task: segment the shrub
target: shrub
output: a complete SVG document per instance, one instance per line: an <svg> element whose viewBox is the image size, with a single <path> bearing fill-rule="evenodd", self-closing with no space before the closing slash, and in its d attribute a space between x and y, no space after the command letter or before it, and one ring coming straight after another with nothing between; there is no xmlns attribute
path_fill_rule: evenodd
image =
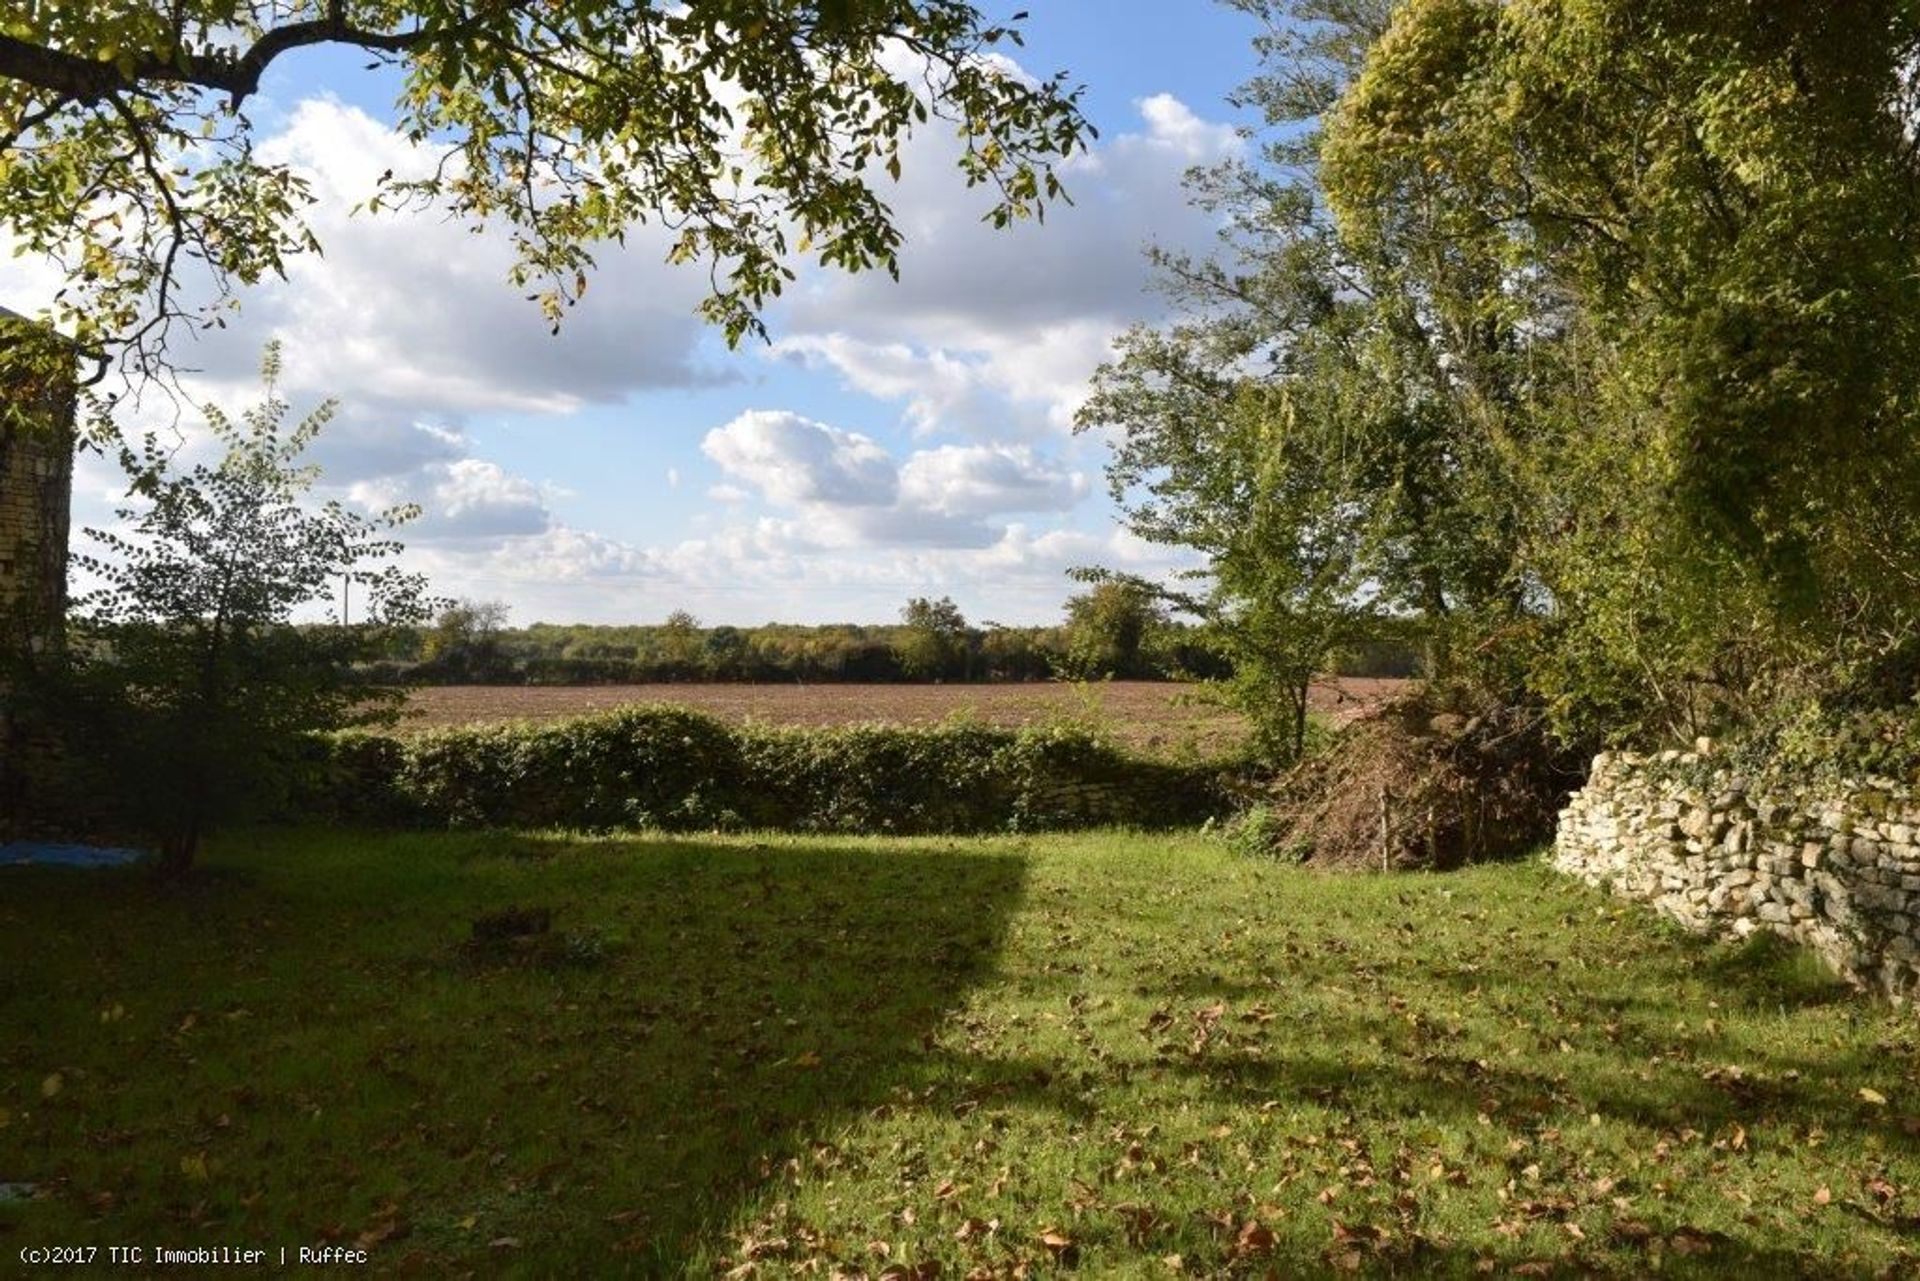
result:
<svg viewBox="0 0 1920 1281"><path fill-rule="evenodd" d="M445 731L401 742L391 785L401 811L412 810L434 822L462 826L564 826L588 828L655 827L673 830L722 826L719 798L736 796L743 790L739 744L727 727L708 717L671 707L623 709L602 715L533 726L507 724Z"/></svg>
<svg viewBox="0 0 1920 1281"><path fill-rule="evenodd" d="M1220 767L1145 760L1120 751L1088 730L1067 726L1014 730L961 722L928 728L869 725L819 729L736 727L675 706L635 707L558 723L464 728L405 739L357 734L325 741L315 784L289 817L442 826L554 826L595 829L703 830L744 827L839 833L954 834L1114 825L1165 827L1200 823L1224 806Z"/></svg>

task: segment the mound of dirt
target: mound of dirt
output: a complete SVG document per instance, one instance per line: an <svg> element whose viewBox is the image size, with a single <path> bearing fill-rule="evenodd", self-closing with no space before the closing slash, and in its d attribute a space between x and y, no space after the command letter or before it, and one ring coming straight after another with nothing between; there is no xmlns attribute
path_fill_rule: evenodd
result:
<svg viewBox="0 0 1920 1281"><path fill-rule="evenodd" d="M1276 781L1267 800L1269 844L1273 854L1328 868L1376 869L1447 868L1524 853L1551 838L1558 812L1582 779L1578 760L1551 740L1538 714L1501 707L1462 693L1421 689L1372 708L1349 723L1335 742Z"/></svg>

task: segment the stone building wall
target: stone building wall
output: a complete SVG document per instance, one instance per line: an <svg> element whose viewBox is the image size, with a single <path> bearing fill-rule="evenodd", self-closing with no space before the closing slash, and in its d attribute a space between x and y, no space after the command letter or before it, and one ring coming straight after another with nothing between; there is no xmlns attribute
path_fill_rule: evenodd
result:
<svg viewBox="0 0 1920 1281"><path fill-rule="evenodd" d="M1811 948L1842 976L1904 1002L1920 991L1920 797L1913 788L1887 780L1757 785L1716 761L1709 753L1603 754L1595 759L1590 780L1560 815L1553 861L1559 869L1623 897L1645 902L1692 930L1743 937L1764 929Z"/></svg>
<svg viewBox="0 0 1920 1281"><path fill-rule="evenodd" d="M72 380L44 378L44 368L20 370L10 358L36 343L46 343L49 336L13 314L0 308L0 395L8 412L0 415L0 645L40 648L57 638L64 613L72 467L75 447Z"/></svg>
<svg viewBox="0 0 1920 1281"><path fill-rule="evenodd" d="M45 333L0 308L0 409L0 501L0 839L21 828L26 813L25 781L29 759L39 746L22 720L14 684L23 666L36 661L61 640L66 603L66 578L74 441L72 380L46 380L44 363L29 375L8 359L26 344L50 341Z"/></svg>

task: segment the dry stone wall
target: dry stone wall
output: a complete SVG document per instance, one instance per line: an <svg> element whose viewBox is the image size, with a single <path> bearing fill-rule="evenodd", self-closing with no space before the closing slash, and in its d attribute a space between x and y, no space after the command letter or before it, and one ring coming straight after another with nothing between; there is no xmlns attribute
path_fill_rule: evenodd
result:
<svg viewBox="0 0 1920 1281"><path fill-rule="evenodd" d="M1623 897L1645 902L1692 930L1743 937L1765 929L1813 949L1845 978L1905 1003L1920 991L1920 799L1913 788L1881 779L1802 785L1752 782L1713 760L1710 744L1705 751L1647 756L1605 753L1595 759L1590 780L1560 815L1553 861L1559 869Z"/></svg>

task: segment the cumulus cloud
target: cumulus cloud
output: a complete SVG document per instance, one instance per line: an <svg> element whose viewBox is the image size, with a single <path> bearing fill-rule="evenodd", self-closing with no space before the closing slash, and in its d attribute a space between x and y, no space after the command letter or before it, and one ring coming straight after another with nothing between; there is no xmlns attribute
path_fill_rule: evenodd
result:
<svg viewBox="0 0 1920 1281"><path fill-rule="evenodd" d="M731 476L750 482L772 501L785 504L819 504L836 507L890 505L899 484L895 464L885 450L865 436L837 429L786 411L749 411L706 435L701 450Z"/></svg>
<svg viewBox="0 0 1920 1281"><path fill-rule="evenodd" d="M505 282L512 251L503 234L475 236L436 213L351 215L385 169L416 173L426 157L359 109L321 98L294 105L261 150L304 171L321 199L311 212L327 256L295 261L289 280L249 292L241 325L180 350L210 398L248 404L261 343L273 336L287 344L285 390L298 406L337 393L345 405L314 451L332 487L371 507L417 500L426 516L402 535L442 592L511 599L519 618L633 619L685 605L716 619L885 617L908 594L949 591L976 615L1034 622L1054 615L1071 565L1105 564L1149 574L1184 562L1104 527L1088 505L1091 442L1064 437L1091 374L1127 323L1156 316L1142 249L1149 241L1204 252L1216 231L1210 216L1187 207L1179 181L1186 168L1234 156L1241 140L1171 95L1138 101L1137 121L1065 167L1075 204L1052 207L1046 224L997 233L979 222L983 201L957 196L949 132L925 128L909 142L904 180L884 193L906 236L901 282L807 266L768 319L779 337L768 354L897 408L913 438L895 452L871 437L789 410L752 410L698 437L700 452L721 474L700 477L691 441L642 470L651 486L702 491L712 505L685 531L632 523L616 537L568 522L559 490L487 460L468 430L552 429L555 417L737 379L758 357L721 358L694 311L707 275L664 265L665 232L641 227L626 248L609 250L558 339ZM49 286L42 267L0 263L3 299L28 310ZM554 450L558 478L599 497L609 477L565 471L574 461ZM86 478L103 499L113 477Z"/></svg>
<svg viewBox="0 0 1920 1281"><path fill-rule="evenodd" d="M905 420L920 434L949 431L984 439L1026 438L1069 430L1093 369L1110 356L1114 337L1133 321L1155 318L1162 304L1150 289L1149 243L1177 251L1206 252L1219 229L1215 217L1188 204L1181 180L1190 168L1235 158L1245 145L1232 126L1207 121L1170 94L1136 102L1140 125L1065 165L1062 174L1075 203L1054 206L1045 225L997 231L980 223L942 181L942 138L915 138L906 177L892 203L908 236L898 281L821 273L807 277L787 311L774 355L833 370L855 391L902 403Z"/></svg>
<svg viewBox="0 0 1920 1281"><path fill-rule="evenodd" d="M539 312L506 282L514 251L506 234L477 234L436 210L354 211L375 193L383 170L405 177L426 172L436 157L357 108L324 97L301 101L289 114L283 129L259 144L263 159L288 164L308 178L318 201L306 214L325 252L292 260L287 279L248 292L244 324L196 344L182 354L217 379L249 377L264 336L278 337L298 357L300 385L342 391L369 409L397 409L413 416L459 416L482 412L564 414L593 403L615 403L640 390L708 385L727 376L698 355L705 328L693 310L707 286L703 275L666 266L667 234L657 227L636 228L625 246L605 246L588 294L554 337Z"/></svg>
<svg viewBox="0 0 1920 1281"><path fill-rule="evenodd" d="M709 432L701 448L732 479L747 484L774 506L800 509L819 537L844 546L910 545L976 547L991 545L1001 534L990 518L1014 513L1063 512L1077 504L1089 490L1085 476L1065 471L1024 446L942 446L913 453L902 463L869 438L787 412L755 410Z"/></svg>
<svg viewBox="0 0 1920 1281"><path fill-rule="evenodd" d="M1141 100L1136 106L1148 127L1144 136L1138 135L1127 145L1154 148L1175 153L1196 164L1213 162L1238 151L1242 143L1234 126L1204 120L1172 94L1162 93Z"/></svg>
<svg viewBox="0 0 1920 1281"><path fill-rule="evenodd" d="M449 465L465 457L472 447L463 433L449 426L422 421L410 421L399 416L369 413L359 406L346 406L315 440L309 459L320 466L330 483L345 485L414 472L435 465Z"/></svg>
<svg viewBox="0 0 1920 1281"><path fill-rule="evenodd" d="M1079 502L1090 489L1085 475L1065 473L1041 461L1026 446L944 446L914 453L900 469L901 506L951 516L980 517L1005 513L1066 510Z"/></svg>

